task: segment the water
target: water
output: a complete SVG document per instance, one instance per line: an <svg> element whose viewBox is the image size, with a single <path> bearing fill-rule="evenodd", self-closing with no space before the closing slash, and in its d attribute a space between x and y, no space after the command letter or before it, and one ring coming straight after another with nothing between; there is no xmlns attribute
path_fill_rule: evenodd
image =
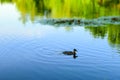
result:
<svg viewBox="0 0 120 80"><path fill-rule="evenodd" d="M120 29L119 25L112 25L101 27L95 27L75 26L61 26L57 27L52 25L44 25L39 23L35 23L31 22L28 18L28 20L25 24L21 23L20 14L16 9L14 4L4 4L4 5L0 5L0 12L1 10L0 17L0 80L119 80L120 76L120 57L119 52L120 54L120 48L119 37ZM73 56L68 56L61 53L64 51L72 51L75 47L78 51L77 55L79 56L75 59L74 60ZM101 31L103 32L98 32Z"/></svg>

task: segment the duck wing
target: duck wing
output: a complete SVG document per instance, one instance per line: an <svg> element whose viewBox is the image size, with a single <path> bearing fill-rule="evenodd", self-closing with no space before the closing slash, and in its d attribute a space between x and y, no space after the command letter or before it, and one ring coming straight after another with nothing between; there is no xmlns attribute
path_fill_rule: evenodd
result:
<svg viewBox="0 0 120 80"><path fill-rule="evenodd" d="M72 55L75 54L71 51L64 51L63 54L68 55Z"/></svg>

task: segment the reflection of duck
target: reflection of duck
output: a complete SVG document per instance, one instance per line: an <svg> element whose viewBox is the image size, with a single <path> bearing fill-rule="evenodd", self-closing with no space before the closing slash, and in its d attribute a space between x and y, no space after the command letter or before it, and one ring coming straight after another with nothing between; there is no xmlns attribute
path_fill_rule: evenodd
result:
<svg viewBox="0 0 120 80"><path fill-rule="evenodd" d="M76 55L77 50L75 49L72 50L74 51L64 51L63 54L68 55L73 55L73 59L74 58L78 57Z"/></svg>

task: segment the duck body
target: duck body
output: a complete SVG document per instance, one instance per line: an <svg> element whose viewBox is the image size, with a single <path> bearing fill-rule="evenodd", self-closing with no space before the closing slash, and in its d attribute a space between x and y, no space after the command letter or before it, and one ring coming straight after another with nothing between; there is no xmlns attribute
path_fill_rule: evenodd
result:
<svg viewBox="0 0 120 80"><path fill-rule="evenodd" d="M63 54L68 55L76 55L76 51L78 50L74 49L72 50L74 51L64 51Z"/></svg>
<svg viewBox="0 0 120 80"><path fill-rule="evenodd" d="M68 55L73 55L74 60L75 59L79 56L76 56L76 54L77 50L75 49L72 50L74 51L64 51L63 54Z"/></svg>
<svg viewBox="0 0 120 80"><path fill-rule="evenodd" d="M64 51L63 54L67 55L71 55L76 54L74 52L70 51Z"/></svg>

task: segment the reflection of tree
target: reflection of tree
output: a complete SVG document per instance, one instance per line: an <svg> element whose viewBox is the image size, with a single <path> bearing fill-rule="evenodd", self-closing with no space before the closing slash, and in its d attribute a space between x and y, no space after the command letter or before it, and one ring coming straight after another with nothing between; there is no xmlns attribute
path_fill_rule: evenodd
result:
<svg viewBox="0 0 120 80"><path fill-rule="evenodd" d="M112 6L116 5L120 3L120 0L98 0L98 4L101 6L108 7L114 7Z"/></svg>
<svg viewBox="0 0 120 80"><path fill-rule="evenodd" d="M116 44L116 45L120 44L120 26L116 25L118 26L114 26L112 25L108 27L108 40L111 45Z"/></svg>
<svg viewBox="0 0 120 80"><path fill-rule="evenodd" d="M5 2L9 3L13 1L12 0L0 0L0 3L7 3Z"/></svg>
<svg viewBox="0 0 120 80"><path fill-rule="evenodd" d="M45 9L44 0L34 0L35 4L36 13L39 14L41 13L43 16L44 14Z"/></svg>
<svg viewBox="0 0 120 80"><path fill-rule="evenodd" d="M30 18L31 21L34 21L35 17L38 16L43 17L45 16L49 18L49 17L52 18L69 18L73 17L86 18L94 18L107 15L113 16L111 15L120 15L120 0L68 0L70 1L66 0L0 0L1 3L8 2L8 3L10 2L14 3L19 11L20 11L21 15L21 20L25 23L28 19L26 18ZM106 11L108 12L110 13L106 13Z"/></svg>
<svg viewBox="0 0 120 80"><path fill-rule="evenodd" d="M107 31L107 27L86 27L87 30L90 30L91 34L96 38L100 38L98 37L104 38L106 35Z"/></svg>
<svg viewBox="0 0 120 80"><path fill-rule="evenodd" d="M111 46L113 46L120 45L120 26L118 25L110 25L107 27L85 27L86 29L90 31L92 35L96 38L100 38L98 37L104 38L107 33L108 37L108 41Z"/></svg>

